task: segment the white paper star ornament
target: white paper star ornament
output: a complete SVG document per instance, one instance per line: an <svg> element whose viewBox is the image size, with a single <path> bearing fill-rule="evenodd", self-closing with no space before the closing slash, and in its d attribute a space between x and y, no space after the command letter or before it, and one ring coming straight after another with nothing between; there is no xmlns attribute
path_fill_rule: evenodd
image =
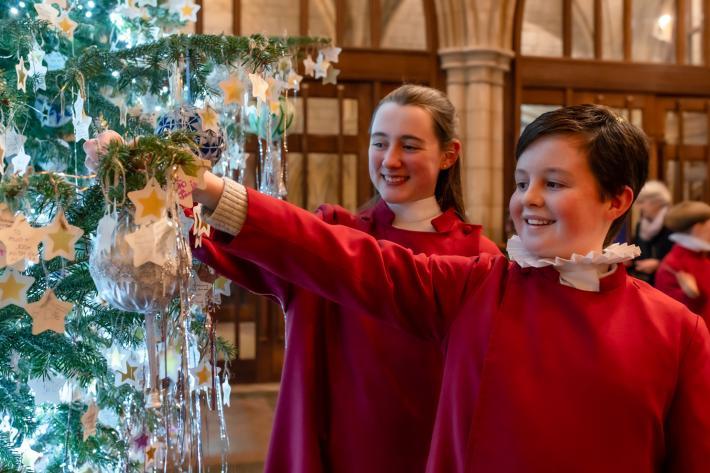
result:
<svg viewBox="0 0 710 473"><path fill-rule="evenodd" d="M151 223L158 220L164 216L166 212L166 194L155 178L151 178L143 189L139 191L133 191L128 193L128 197L134 204L136 208L134 219L136 223L141 225Z"/></svg>
<svg viewBox="0 0 710 473"><path fill-rule="evenodd" d="M67 221L63 210L59 210L52 223L46 227L42 241L44 245L43 260L50 260L55 257L60 256L68 260L75 260L75 245L84 232L81 228L70 225Z"/></svg>
<svg viewBox="0 0 710 473"><path fill-rule="evenodd" d="M75 140L77 143L82 140L89 140L89 127L91 123L91 117L87 116L84 111L84 100L79 93L73 107L73 115L72 120L75 131Z"/></svg>
<svg viewBox="0 0 710 473"><path fill-rule="evenodd" d="M252 95L262 102L266 102L267 98L266 96L269 85L267 81L262 78L259 74L254 74L250 73L249 76L252 86Z"/></svg>
<svg viewBox="0 0 710 473"><path fill-rule="evenodd" d="M186 0L180 5L178 10L180 17L180 21L189 21L193 23L197 21L197 14L201 7L190 0Z"/></svg>
<svg viewBox="0 0 710 473"><path fill-rule="evenodd" d="M31 160L31 158L25 151L23 146L16 155L12 158L11 162L15 173L24 174Z"/></svg>
<svg viewBox="0 0 710 473"><path fill-rule="evenodd" d="M313 76L316 64L313 60L311 55L309 53L306 58L306 59L303 60L303 63L305 70L304 74L309 76Z"/></svg>
<svg viewBox="0 0 710 473"><path fill-rule="evenodd" d="M53 289L48 289L39 301L25 305L25 308L33 320L32 333L35 335L50 330L60 333L64 333L65 318L74 306L71 303L57 299Z"/></svg>
<svg viewBox="0 0 710 473"><path fill-rule="evenodd" d="M326 61L337 63L338 61L338 57L340 53L342 50L342 48L332 46L327 48L326 48L321 51Z"/></svg>
<svg viewBox="0 0 710 473"><path fill-rule="evenodd" d="M174 244L175 229L166 219L162 219L154 223L140 228L136 231L125 236L125 240L133 250L133 263L136 268L148 262L152 262L160 266L164 264L172 249L169 245Z"/></svg>
<svg viewBox="0 0 710 473"><path fill-rule="evenodd" d="M340 70L335 68L331 65L326 75L323 79L322 83L325 84L337 84L337 76L339 75L340 71Z"/></svg>
<svg viewBox="0 0 710 473"><path fill-rule="evenodd" d="M97 238L94 243L95 244L99 245L98 252L103 253L108 252L114 239L114 232L117 226L117 220L115 212L106 214L99 220L97 230Z"/></svg>

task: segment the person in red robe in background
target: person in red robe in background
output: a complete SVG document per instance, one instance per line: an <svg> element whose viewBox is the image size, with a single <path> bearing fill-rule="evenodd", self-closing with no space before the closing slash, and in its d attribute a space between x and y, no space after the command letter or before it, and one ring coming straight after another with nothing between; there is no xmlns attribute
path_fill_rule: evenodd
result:
<svg viewBox="0 0 710 473"><path fill-rule="evenodd" d="M668 237L675 243L670 252L662 261L657 274L656 287L667 294L683 303L691 310L704 318L706 324L710 324L710 305L707 300L710 295L710 205L697 201L684 201L671 208L665 218L665 226L674 232Z"/></svg>
<svg viewBox="0 0 710 473"><path fill-rule="evenodd" d="M710 466L710 337L704 322L683 305L645 283L627 275L623 263L640 254L637 247L616 244L602 249L617 231L647 175L648 149L644 133L603 106L583 105L558 109L541 115L523 131L516 148L515 190L509 207L518 235L507 243L511 262L500 256L469 257L420 254L346 226L330 225L301 209L213 175L206 175L206 188L193 192L195 198L214 211L209 218L217 230L212 241L222 253L250 260L274 274L341 304L394 324L412 335L440 344L444 359L444 375L427 467L427 472L526 473L568 472L585 473L652 473L661 472L707 473ZM409 393L401 392L392 407L407 403ZM366 393L353 392L347 398L355 401Z"/></svg>
<svg viewBox="0 0 710 473"><path fill-rule="evenodd" d="M223 275L257 294L269 295L281 305L286 315L286 350L281 384L265 468L265 472L354 472L382 473L424 471L442 377L443 360L439 344L417 337L351 307L329 301L235 255L224 244L223 234L206 239L192 253ZM405 85L388 94L377 107L370 127L369 171L380 199L356 215L338 206L325 205L316 210L316 217L331 225L343 225L365 231L376 238L394 241L417 253L474 256L482 252L501 254L496 245L481 234L481 226L466 223L461 187L460 143L455 136L455 109L444 93L428 87Z"/></svg>

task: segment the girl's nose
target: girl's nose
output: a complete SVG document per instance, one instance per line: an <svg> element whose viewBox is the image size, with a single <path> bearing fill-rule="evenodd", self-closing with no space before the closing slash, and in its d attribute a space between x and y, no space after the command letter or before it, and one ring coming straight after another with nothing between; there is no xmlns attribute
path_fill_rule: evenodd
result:
<svg viewBox="0 0 710 473"><path fill-rule="evenodd" d="M384 154L384 158L382 164L383 167L390 168L397 168L401 166L401 160L399 151L396 146L390 146L385 150Z"/></svg>

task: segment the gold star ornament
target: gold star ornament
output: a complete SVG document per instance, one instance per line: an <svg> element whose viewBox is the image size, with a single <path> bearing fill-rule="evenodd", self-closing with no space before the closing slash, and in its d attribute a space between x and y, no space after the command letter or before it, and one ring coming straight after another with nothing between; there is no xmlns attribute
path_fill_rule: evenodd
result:
<svg viewBox="0 0 710 473"><path fill-rule="evenodd" d="M44 246L43 259L50 260L56 256L60 256L70 260L75 260L75 245L84 233L82 229L78 227L70 225L66 220L63 210L60 210L51 224L45 228L44 236L42 241Z"/></svg>
<svg viewBox="0 0 710 473"><path fill-rule="evenodd" d="M210 106L206 104L204 108L197 111L197 112L201 119L201 125L203 131L211 130L218 134L220 130L218 122L218 116L215 110Z"/></svg>
<svg viewBox="0 0 710 473"><path fill-rule="evenodd" d="M144 189L137 191L128 192L128 197L134 204L136 208L134 219L136 223L141 225L150 223L158 220L164 216L166 212L166 194L155 179L151 178Z"/></svg>
<svg viewBox="0 0 710 473"><path fill-rule="evenodd" d="M224 97L224 104L226 105L231 103L238 104L242 104L244 93L244 86L237 76L234 74L230 74L229 78L219 83L219 87L222 89Z"/></svg>
<svg viewBox="0 0 710 473"><path fill-rule="evenodd" d="M0 277L0 308L12 304L23 307L27 304L27 291L34 282L34 278L29 276L25 276L14 270L7 269Z"/></svg>
<svg viewBox="0 0 710 473"><path fill-rule="evenodd" d="M78 25L78 23L74 21L69 17L67 12L65 12L57 19L56 24L57 28L66 36L72 41L74 32Z"/></svg>
<svg viewBox="0 0 710 473"><path fill-rule="evenodd" d="M26 92L26 82L28 75L28 71L25 67L24 58L20 57L19 64L15 65L17 80L17 89Z"/></svg>

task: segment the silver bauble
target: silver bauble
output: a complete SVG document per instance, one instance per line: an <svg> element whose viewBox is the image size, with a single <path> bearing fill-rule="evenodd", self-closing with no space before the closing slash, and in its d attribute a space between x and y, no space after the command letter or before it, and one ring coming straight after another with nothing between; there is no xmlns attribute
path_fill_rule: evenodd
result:
<svg viewBox="0 0 710 473"><path fill-rule="evenodd" d="M166 261L162 266L151 262L147 262L137 267L133 265L133 248L125 241L125 236L138 230L139 226L135 224L131 214L124 212L118 217L117 225L111 234L102 234L100 226L89 259L90 271L100 297L113 307L124 311L145 313L162 311L167 308L172 298L176 295L178 288L178 267L179 259L176 245L166 245L168 248L155 249L166 253ZM101 251L102 246L99 242L108 238L107 250ZM177 230L173 233L177 236Z"/></svg>

